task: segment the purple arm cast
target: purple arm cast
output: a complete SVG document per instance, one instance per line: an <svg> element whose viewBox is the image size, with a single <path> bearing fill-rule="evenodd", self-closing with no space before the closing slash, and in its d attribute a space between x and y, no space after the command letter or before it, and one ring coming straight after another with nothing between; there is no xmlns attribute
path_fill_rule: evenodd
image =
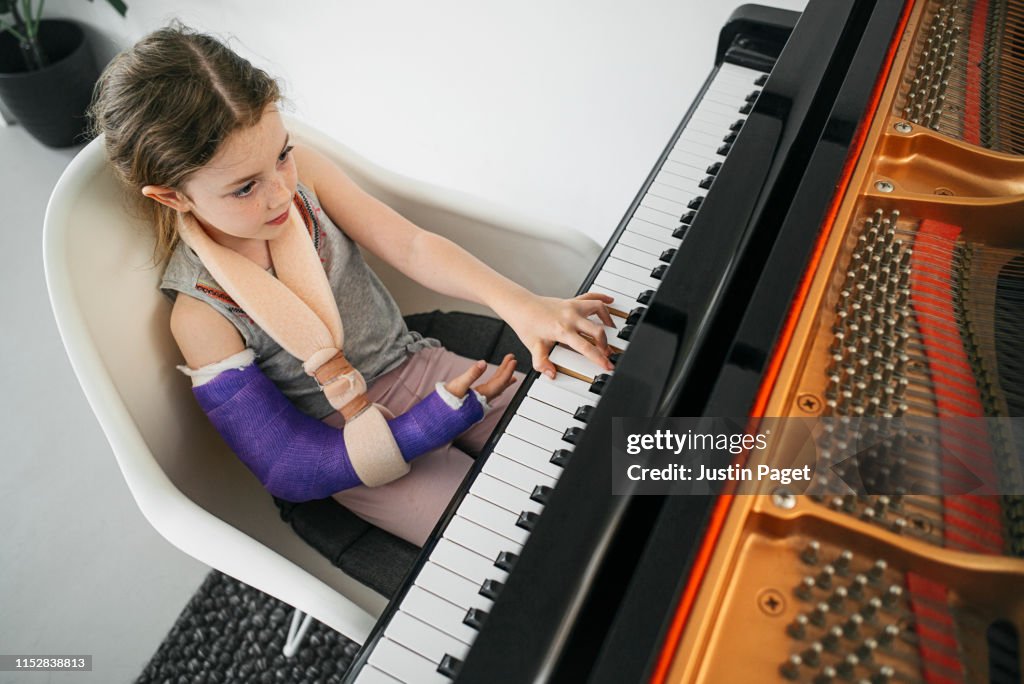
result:
<svg viewBox="0 0 1024 684"><path fill-rule="evenodd" d="M271 494L285 500L298 502L327 497L336 492L362 484L350 461L344 441L344 432L300 412L260 370L254 363L242 369L226 370L207 383L192 389L202 408L229 446ZM467 395L459 409L453 409L434 391L403 414L387 421L405 461L448 443L483 417L483 408L475 398Z"/></svg>

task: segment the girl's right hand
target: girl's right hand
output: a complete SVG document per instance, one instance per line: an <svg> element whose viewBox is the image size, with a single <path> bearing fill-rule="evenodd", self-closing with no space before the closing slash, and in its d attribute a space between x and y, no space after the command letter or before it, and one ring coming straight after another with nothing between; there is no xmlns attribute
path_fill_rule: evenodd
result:
<svg viewBox="0 0 1024 684"><path fill-rule="evenodd" d="M512 353L506 355L494 375L486 382L474 387L488 402L499 395L506 389L516 382L513 372L517 363ZM460 398L464 396L472 384L486 371L487 365L485 361L479 359L462 374L446 383L445 388L455 396Z"/></svg>

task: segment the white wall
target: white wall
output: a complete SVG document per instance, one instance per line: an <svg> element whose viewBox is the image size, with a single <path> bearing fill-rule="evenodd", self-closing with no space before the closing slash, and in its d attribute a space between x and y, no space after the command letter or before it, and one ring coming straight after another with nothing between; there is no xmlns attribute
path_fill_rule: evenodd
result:
<svg viewBox="0 0 1024 684"><path fill-rule="evenodd" d="M266 0L177 1L172 12L164 1L128 0L129 14L122 20L104 1L50 0L47 15L79 18L122 47L175 17L199 29L234 38L231 44L242 54L281 79L298 116L380 164L404 174L512 206L529 215L576 228L604 244L711 69L719 30L740 1L521 0L517 2L473 2L452 0L367 2L316 0L289 3ZM801 11L805 0L777 0L763 3Z"/></svg>

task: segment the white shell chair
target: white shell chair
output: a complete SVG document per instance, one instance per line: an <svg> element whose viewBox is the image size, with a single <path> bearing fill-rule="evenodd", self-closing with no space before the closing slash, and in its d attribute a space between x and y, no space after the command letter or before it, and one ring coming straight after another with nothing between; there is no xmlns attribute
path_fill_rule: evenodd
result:
<svg viewBox="0 0 1024 684"><path fill-rule="evenodd" d="M144 516L170 543L200 561L296 608L285 653L291 655L304 635L310 616L356 641L363 642L388 600L344 573L298 537L282 519L270 495L228 449L197 406L185 378L173 367L183 361L169 333L169 303L157 289L161 269L149 267L153 244L152 232L125 211L122 191L105 160L101 140L94 140L72 160L54 189L45 215L44 256L47 286L59 330L76 375L116 457L124 477ZM447 236L516 282L540 294L571 297L601 250L597 244L575 230L544 224L462 194L434 187L383 170L331 139L290 118L287 124L294 138L315 147L341 165L362 187L425 229ZM367 254L367 258L406 314L438 309L494 314L486 309L430 292Z"/></svg>

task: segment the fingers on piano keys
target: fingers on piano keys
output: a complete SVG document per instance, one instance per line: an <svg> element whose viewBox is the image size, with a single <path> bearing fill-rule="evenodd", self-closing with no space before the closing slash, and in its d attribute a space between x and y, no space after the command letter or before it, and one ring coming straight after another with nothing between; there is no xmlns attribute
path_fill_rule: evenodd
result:
<svg viewBox="0 0 1024 684"><path fill-rule="evenodd" d="M455 677L475 637L545 506L614 371L608 371L569 347L558 344L549 354L558 371L553 379L538 374L447 525L359 672L357 682L446 682ZM628 349L630 337L645 313L710 189L765 80L759 71L723 64L660 167L588 291L612 295L613 326L603 326L613 365Z"/></svg>

